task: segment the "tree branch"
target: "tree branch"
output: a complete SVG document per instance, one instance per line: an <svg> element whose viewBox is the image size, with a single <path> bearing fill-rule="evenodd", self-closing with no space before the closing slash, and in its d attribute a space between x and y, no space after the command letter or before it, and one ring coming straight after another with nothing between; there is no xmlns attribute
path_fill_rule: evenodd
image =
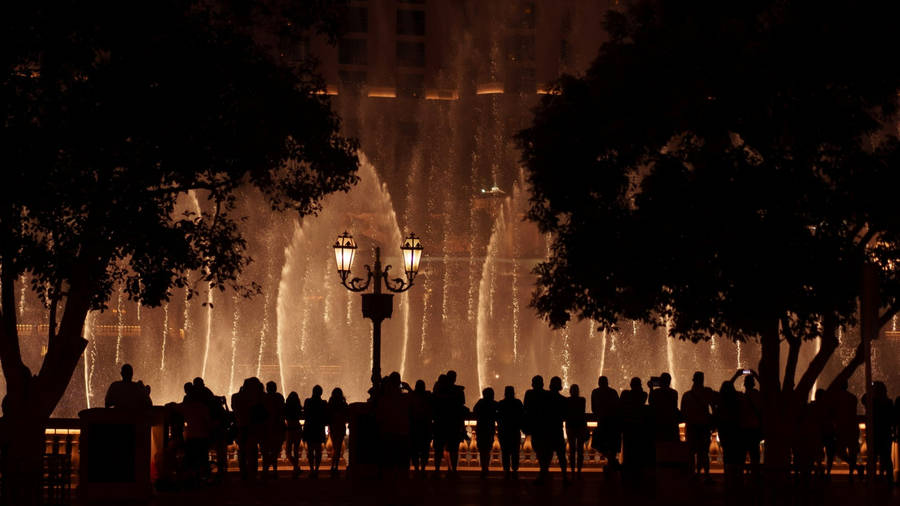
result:
<svg viewBox="0 0 900 506"><path fill-rule="evenodd" d="M793 391L797 365L799 358L799 352L802 345L801 339L792 332L790 327L790 323L786 315L781 317L781 331L789 345L789 349L784 374L782 391Z"/></svg>
<svg viewBox="0 0 900 506"><path fill-rule="evenodd" d="M897 315L900 308L890 307L879 318L879 327L878 325L879 330L889 323L895 315Z"/></svg>
<svg viewBox="0 0 900 506"><path fill-rule="evenodd" d="M0 271L0 281L2 285L0 292L3 309L0 324L0 361L7 383L8 392L14 390L23 376L24 366L22 360L17 325L15 306L15 284L16 276L12 269L7 267Z"/></svg>
<svg viewBox="0 0 900 506"><path fill-rule="evenodd" d="M69 288L61 320L53 342L48 344L48 349L37 378L38 409L42 415L49 416L63 395L87 343L82 336L84 322L90 307L91 294L96 287L91 273L97 272L101 265L105 268L101 259L85 260L91 256L83 250L69 282Z"/></svg>
<svg viewBox="0 0 900 506"><path fill-rule="evenodd" d="M761 355L759 366L760 387L762 392L765 397L772 399L776 398L780 389L779 378L780 351L779 332L776 324L771 331L762 333L760 337L761 347Z"/></svg>
<svg viewBox="0 0 900 506"><path fill-rule="evenodd" d="M801 398L806 399L815 382L824 369L839 344L836 335L837 325L834 313L827 313L824 319L822 336L820 336L821 344L819 351L810 363L797 385L796 389L797 395Z"/></svg>
<svg viewBox="0 0 900 506"><path fill-rule="evenodd" d="M793 337L788 339L787 337L789 349L784 374L782 390L786 392L792 391L794 388L796 371L799 358L799 353L802 345L802 341L799 338Z"/></svg>
<svg viewBox="0 0 900 506"><path fill-rule="evenodd" d="M857 348L853 357L851 360L830 383L828 390L832 390L845 382L848 382L856 370L864 361L864 341L861 341Z"/></svg>

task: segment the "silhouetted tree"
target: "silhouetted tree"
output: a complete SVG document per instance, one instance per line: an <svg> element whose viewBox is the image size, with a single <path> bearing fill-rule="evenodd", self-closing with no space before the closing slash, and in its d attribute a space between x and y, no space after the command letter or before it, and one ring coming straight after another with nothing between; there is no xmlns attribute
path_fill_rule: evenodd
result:
<svg viewBox="0 0 900 506"><path fill-rule="evenodd" d="M4 72L0 86L5 105L2 184L0 188L0 360L7 385L4 419L9 440L3 484L17 488L3 495L17 505L36 501L45 423L64 392L86 343L81 334L87 311L104 309L114 287L121 286L130 298L150 307L169 299L174 288L231 287L247 296L258 288L235 281L249 261L235 205L237 187L253 187L264 195L274 210L291 210L301 216L317 213L325 194L347 190L356 180L356 142L339 136L340 123L324 93L311 58L281 58L280 46L297 47L303 35L319 31L333 37L338 2L239 2L192 0L65 2L21 2L4 6L0 52ZM33 375L21 360L14 296L24 274L49 311L48 347L41 369ZM179 214L177 200L193 190L211 212Z"/></svg>
<svg viewBox="0 0 900 506"><path fill-rule="evenodd" d="M783 466L788 458L785 420L802 403L837 346L836 328L855 324L863 264L875 264L880 278L879 324L885 324L900 308L900 281L892 267L898 258L900 228L891 193L900 180L896 116L900 69L883 58L885 48L898 47L900 36L890 21L899 15L897 3L821 3L774 1L743 2L640 0L608 13L605 24L610 37L584 77L565 76L535 111L534 123L518 135L532 195L528 218L554 237L550 257L535 269L540 279L532 304L554 326L564 326L571 318L589 319L608 329L624 318L659 324L671 321L671 336L699 342L717 334L737 340L758 339L761 345L759 372L766 413L767 466ZM797 361L803 341L821 337L821 350L797 381ZM782 338L789 346L782 382L779 363ZM840 376L850 375L863 359L860 352Z"/></svg>

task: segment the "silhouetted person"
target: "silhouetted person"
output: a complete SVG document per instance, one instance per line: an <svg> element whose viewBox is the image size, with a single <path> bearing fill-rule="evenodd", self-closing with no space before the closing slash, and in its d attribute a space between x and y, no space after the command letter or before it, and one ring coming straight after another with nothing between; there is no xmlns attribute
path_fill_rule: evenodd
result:
<svg viewBox="0 0 900 506"><path fill-rule="evenodd" d="M464 389L464 386L456 384L457 378L457 372L454 370L448 370L446 374L448 383L450 387L450 390L453 394L455 396L456 402L459 406L466 406L466 401Z"/></svg>
<svg viewBox="0 0 900 506"><path fill-rule="evenodd" d="M704 374L698 370L692 377L692 388L682 395L681 409L686 425L686 433L689 450L689 464L692 475L696 476L702 472L709 480L709 451L711 431L711 395L709 389L704 386Z"/></svg>
<svg viewBox="0 0 900 506"><path fill-rule="evenodd" d="M818 474L830 477L836 450L836 436L833 415L829 402L829 398L826 390L821 388L816 390L814 399L810 406L813 413L813 418L818 427L817 431L820 437L819 449L817 454ZM822 448L824 448L825 463L823 467L821 459Z"/></svg>
<svg viewBox="0 0 900 506"><path fill-rule="evenodd" d="M200 377L195 377L192 383L193 388L192 392L200 401L210 406L213 402L214 395L210 389L205 385L204 380Z"/></svg>
<svg viewBox="0 0 900 506"><path fill-rule="evenodd" d="M465 428L464 421L467 410L464 404L464 396L461 389L450 381L450 373L439 377L434 390L434 408L435 474L439 475L440 465L445 447L449 455L449 472L455 475L457 471L459 445L465 435Z"/></svg>
<svg viewBox="0 0 900 506"><path fill-rule="evenodd" d="M152 402L144 387L143 383L133 381L133 367L129 364L124 364L121 368L121 374L122 380L116 381L111 384L108 389L105 398L105 407L110 408L110 407L133 410L141 410L151 406Z"/></svg>
<svg viewBox="0 0 900 506"><path fill-rule="evenodd" d="M212 421L208 405L203 402L203 393L195 391L195 387L191 385L188 393L178 409L185 421L184 437L185 445L185 466L192 478L206 479L209 474L209 448L212 425Z"/></svg>
<svg viewBox="0 0 900 506"><path fill-rule="evenodd" d="M196 376L192 383L185 383L184 388L185 394L183 403L189 400L200 403L206 406L209 414L210 426L207 444L209 449L214 449L216 453L216 465L219 478L224 478L227 465L228 426L229 421L224 397L217 397L205 384L202 378Z"/></svg>
<svg viewBox="0 0 900 506"><path fill-rule="evenodd" d="M293 390L288 396L285 402L284 412L284 416L286 423L286 445L285 450L287 457L293 468L292 477L297 478L300 473L300 463L302 432L300 421L302 417L302 407L299 395Z"/></svg>
<svg viewBox="0 0 900 506"><path fill-rule="evenodd" d="M346 436L346 425L348 421L348 404L341 389L339 388L334 388L328 402L328 420L329 434L332 444L332 451L331 474L333 477L338 475L338 470L343 448L343 443Z"/></svg>
<svg viewBox="0 0 900 506"><path fill-rule="evenodd" d="M231 395L231 405L235 420L235 441L238 447L238 461L241 479L249 479L249 471L246 460L247 444L250 420L249 409L249 405L245 400L246 396L244 391L247 387L249 379L245 379L238 391ZM185 388L188 388L186 384Z"/></svg>
<svg viewBox="0 0 900 506"><path fill-rule="evenodd" d="M572 384L569 390L570 395L566 402L566 409L565 422L566 434L569 447L569 461L573 477L580 476L582 470L584 458L584 448L587 436L586 403L586 399L580 395L580 390L578 384Z"/></svg>
<svg viewBox="0 0 900 506"><path fill-rule="evenodd" d="M744 391L741 397L740 429L743 449L749 456L750 471L755 474L759 473L760 455L760 445L762 438L762 425L763 421L762 404L762 398L759 390L755 388L757 383L752 372L744 377Z"/></svg>
<svg viewBox="0 0 900 506"><path fill-rule="evenodd" d="M432 435L432 402L431 393L426 390L425 382L420 379L416 383L413 391L410 396L410 426L411 454L413 466L416 472L425 472L429 454Z"/></svg>
<svg viewBox="0 0 900 506"><path fill-rule="evenodd" d="M285 402L283 395L277 392L277 384L273 381L269 381L266 385L266 392L263 403L267 413L265 431L262 442L263 452L262 472L263 478L266 478L268 470L271 466L273 478L277 478L277 463L280 455L285 434L284 408Z"/></svg>
<svg viewBox="0 0 900 506"><path fill-rule="evenodd" d="M409 467L410 425L410 417L411 405L407 394L408 386L403 383L398 372L393 372L382 382L382 390L376 406L376 418L381 446L382 465L378 471L382 472L387 471L400 477L407 476Z"/></svg>
<svg viewBox="0 0 900 506"><path fill-rule="evenodd" d="M792 417L792 422L791 450L793 458L793 468L799 483L807 484L815 469L816 464L822 453L820 425L816 419L816 407L809 403L803 403L796 407L795 416Z"/></svg>
<svg viewBox="0 0 900 506"><path fill-rule="evenodd" d="M473 408L473 413L476 419L476 441L479 454L481 469L481 478L487 478L490 461L490 456L493 445L497 418L497 403L494 399L494 390L489 387L482 390L482 398L478 400Z"/></svg>
<svg viewBox="0 0 900 506"><path fill-rule="evenodd" d="M649 394L649 405L653 414L655 441L660 442L679 442L678 420L679 416L678 407L678 392L671 388L671 375L667 372L663 372L655 382L648 382Z"/></svg>
<svg viewBox="0 0 900 506"><path fill-rule="evenodd" d="M519 466L519 459L521 439L521 431L523 426L524 412L523 402L516 398L513 386L505 386L504 399L498 402L498 437L501 449L501 459L506 478L516 477Z"/></svg>
<svg viewBox="0 0 900 506"><path fill-rule="evenodd" d="M533 448L539 464L539 474L535 483L542 483L547 479L553 449L550 432L553 430L549 427L547 411L550 407L549 391L545 390L542 376L537 375L532 378L532 389L526 391L523 404L524 408L526 434L530 435Z"/></svg>
<svg viewBox="0 0 900 506"><path fill-rule="evenodd" d="M849 477L853 480L853 471L857 470L857 458L859 451L859 428L857 418L857 408L858 402L857 397L847 390L847 382L843 380L833 391L829 392L829 399L835 425L836 443L836 456L840 458L850 466Z"/></svg>
<svg viewBox="0 0 900 506"><path fill-rule="evenodd" d="M877 474L893 482L893 464L891 458L891 454L893 439L893 404L888 396L886 385L881 381L875 381L872 386L872 392L874 444L874 449L867 453L875 460ZM866 393L862 398L862 404L867 407Z"/></svg>
<svg viewBox="0 0 900 506"><path fill-rule="evenodd" d="M598 379L598 387L591 392L591 410L597 420L597 426L592 435L592 447L607 459L606 473L617 469L619 465L617 455L621 446L621 434L619 414L619 397L615 389L609 387L607 377L601 375Z"/></svg>
<svg viewBox="0 0 900 506"><path fill-rule="evenodd" d="M564 483L568 483L567 466L566 443L564 429L564 423L567 410L568 399L561 394L563 387L561 377L555 376L550 379L548 398L548 409L545 411L547 427L547 432L550 438L551 450L550 458L551 462L554 454L556 455L562 474Z"/></svg>
<svg viewBox="0 0 900 506"><path fill-rule="evenodd" d="M213 396L210 406L210 414L212 421L211 448L215 450L216 454L216 460L217 474L219 479L224 479L227 471L227 450L228 446L233 440L234 436L231 432L232 426L232 417L227 408L225 396Z"/></svg>
<svg viewBox="0 0 900 506"><path fill-rule="evenodd" d="M325 442L325 429L327 422L327 406L326 401L322 398L323 390L321 386L315 385L313 388L311 397L306 399L303 406L303 411L305 415L305 423L303 429L303 438L307 445L307 453L310 470L310 478L317 478L322 458L322 447Z"/></svg>
<svg viewBox="0 0 900 506"><path fill-rule="evenodd" d="M621 393L619 405L621 416L623 448L623 465L625 469L637 473L644 464L646 457L646 450L645 445L651 437L649 430L645 425L646 419L645 408L648 395L643 389L640 378L635 377L630 380L630 389L625 390Z"/></svg>
<svg viewBox="0 0 900 506"><path fill-rule="evenodd" d="M263 385L258 378L252 377L245 379L239 391L232 396L232 407L234 411L238 434L237 438L239 454L238 456L242 479L254 479L258 468L258 462L259 448L265 433L265 425L267 414L263 401L265 393Z"/></svg>
<svg viewBox="0 0 900 506"><path fill-rule="evenodd" d="M742 472L744 459L743 448L739 426L740 422L740 396L734 387L733 380L724 381L721 385L717 401L714 407L714 417L720 444L723 454L724 471L728 483L737 482Z"/></svg>

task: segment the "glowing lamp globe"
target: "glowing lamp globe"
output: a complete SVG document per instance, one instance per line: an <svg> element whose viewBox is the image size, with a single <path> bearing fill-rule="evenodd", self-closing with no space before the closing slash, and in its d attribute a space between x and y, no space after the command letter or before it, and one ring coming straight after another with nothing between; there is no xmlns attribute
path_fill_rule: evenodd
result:
<svg viewBox="0 0 900 506"><path fill-rule="evenodd" d="M357 246L351 235L347 231L339 235L333 247L338 272L342 280L346 278L350 272L357 248Z"/></svg>
<svg viewBox="0 0 900 506"><path fill-rule="evenodd" d="M406 272L409 281L411 282L418 272L423 249L418 237L411 233L405 240L401 247L404 271Z"/></svg>

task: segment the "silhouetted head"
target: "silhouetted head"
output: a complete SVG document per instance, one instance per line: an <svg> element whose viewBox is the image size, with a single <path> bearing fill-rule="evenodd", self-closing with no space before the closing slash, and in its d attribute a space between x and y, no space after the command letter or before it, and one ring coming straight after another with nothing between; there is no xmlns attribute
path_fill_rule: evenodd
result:
<svg viewBox="0 0 900 506"><path fill-rule="evenodd" d="M557 376L553 376L550 381L549 386L549 390L556 392L562 391L563 387L561 378Z"/></svg>
<svg viewBox="0 0 900 506"><path fill-rule="evenodd" d="M720 394L724 396L728 396L732 395L736 393L733 383L730 381L723 381L720 388Z"/></svg>
<svg viewBox="0 0 900 506"><path fill-rule="evenodd" d="M671 375L667 372L663 372L659 377L661 383L663 387L669 387L671 384L672 379Z"/></svg>
<svg viewBox="0 0 900 506"><path fill-rule="evenodd" d="M315 385L312 390L312 396L315 398L321 398L321 397L323 393L323 388L319 385Z"/></svg>
<svg viewBox="0 0 900 506"><path fill-rule="evenodd" d="M744 382L744 386L745 390L750 391L748 390L753 390L756 384L756 382L753 376L745 376Z"/></svg>
<svg viewBox="0 0 900 506"><path fill-rule="evenodd" d="M421 379L420 379L415 382L414 390L416 393L423 394L426 392L426 386L425 382Z"/></svg>
<svg viewBox="0 0 900 506"><path fill-rule="evenodd" d="M189 382L186 382L183 388L186 395L190 395L193 390L193 384Z"/></svg>
<svg viewBox="0 0 900 506"><path fill-rule="evenodd" d="M608 388L608 378L605 376L600 376L598 379L598 387L603 388Z"/></svg>
<svg viewBox="0 0 900 506"><path fill-rule="evenodd" d="M271 394L275 394L277 391L277 385L275 381L270 381L266 383L266 392Z"/></svg>
<svg viewBox="0 0 900 506"><path fill-rule="evenodd" d="M630 381L630 386L631 390L642 390L642 382L640 378L638 377L633 377Z"/></svg>
<svg viewBox="0 0 900 506"><path fill-rule="evenodd" d="M580 395L580 389L578 385L576 384L572 384L569 389L570 396L573 397L579 397Z"/></svg>
<svg viewBox="0 0 900 506"><path fill-rule="evenodd" d="M446 374L449 384L454 385L456 384L457 376L457 372L454 370L448 370L447 374Z"/></svg>
<svg viewBox="0 0 900 506"><path fill-rule="evenodd" d="M193 385L198 388L203 387L205 386L204 381L201 377L195 377L193 381Z"/></svg>
<svg viewBox="0 0 900 506"><path fill-rule="evenodd" d="M127 382L131 381L133 377L133 369L130 364L126 363L121 368L120 373L123 380Z"/></svg>
<svg viewBox="0 0 900 506"><path fill-rule="evenodd" d="M482 394L483 398L489 401L493 401L494 400L494 396L495 394L493 388L489 387L488 387L484 389L483 388Z"/></svg>
<svg viewBox="0 0 900 506"><path fill-rule="evenodd" d="M441 391L448 383L447 375L441 373L438 377L434 386L434 392L437 393Z"/></svg>
<svg viewBox="0 0 900 506"><path fill-rule="evenodd" d="M815 391L815 401L824 401L826 397L826 390L822 388L820 388Z"/></svg>
<svg viewBox="0 0 900 506"><path fill-rule="evenodd" d="M542 376L538 375L537 375L532 378L531 384L533 389L539 390L543 389L544 383Z"/></svg>
<svg viewBox="0 0 900 506"><path fill-rule="evenodd" d="M886 398L888 397L886 385L883 381L874 381L872 388L875 398Z"/></svg>
<svg viewBox="0 0 900 506"><path fill-rule="evenodd" d="M337 387L332 390L330 400L331 403L345 403L345 398L341 388Z"/></svg>
<svg viewBox="0 0 900 506"><path fill-rule="evenodd" d="M515 390L513 386L506 386L504 390L504 395L505 399L514 399L515 397Z"/></svg>
<svg viewBox="0 0 900 506"><path fill-rule="evenodd" d="M697 371L693 374L692 378L692 382L695 387L702 387L704 384L704 373L701 371Z"/></svg>
<svg viewBox="0 0 900 506"><path fill-rule="evenodd" d="M395 371L390 373L389 378L392 385L393 386L399 387L402 383L401 376L398 372Z"/></svg>
<svg viewBox="0 0 900 506"><path fill-rule="evenodd" d="M298 393L295 391L293 391L288 394L286 401L286 404L294 404L294 403L298 404L300 403L300 399Z"/></svg>

